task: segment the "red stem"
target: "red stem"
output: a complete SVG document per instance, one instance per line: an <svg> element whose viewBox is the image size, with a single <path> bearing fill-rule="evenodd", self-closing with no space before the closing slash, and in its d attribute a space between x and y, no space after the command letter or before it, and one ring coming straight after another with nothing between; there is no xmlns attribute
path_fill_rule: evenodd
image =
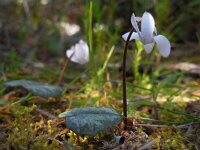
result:
<svg viewBox="0 0 200 150"><path fill-rule="evenodd" d="M60 86L62 84L64 76L64 74L70 62L70 58L66 60L62 70L59 78L58 83L57 85Z"/></svg>
<svg viewBox="0 0 200 150"><path fill-rule="evenodd" d="M134 30L133 28L132 28L128 36L125 47L124 51L123 60L123 108L124 124L124 128L126 131L127 127L127 103L126 88L126 59L128 46L130 38Z"/></svg>

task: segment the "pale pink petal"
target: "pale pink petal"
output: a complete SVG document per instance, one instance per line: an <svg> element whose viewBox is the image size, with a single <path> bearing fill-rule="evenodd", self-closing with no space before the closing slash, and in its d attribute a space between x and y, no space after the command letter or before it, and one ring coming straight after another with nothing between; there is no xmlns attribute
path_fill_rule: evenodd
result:
<svg viewBox="0 0 200 150"><path fill-rule="evenodd" d="M84 44L86 43L82 40L79 40L79 44Z"/></svg>
<svg viewBox="0 0 200 150"><path fill-rule="evenodd" d="M148 44L153 42L153 33L155 30L155 23L154 19L150 13L146 12L145 12L142 17L141 28L141 33L143 37L143 42L144 44Z"/></svg>
<svg viewBox="0 0 200 150"><path fill-rule="evenodd" d="M142 17L135 17L136 21L136 22L140 22L142 19Z"/></svg>
<svg viewBox="0 0 200 150"><path fill-rule="evenodd" d="M135 15L136 14L132 13L131 20L132 26L133 26L135 30L138 34L141 40L142 38L141 33L139 29L137 23L137 19L138 21L140 17L135 17Z"/></svg>
<svg viewBox="0 0 200 150"><path fill-rule="evenodd" d="M68 50L66 52L67 57L72 61L76 63L83 64L87 63L89 60L89 49L87 43L83 42L85 41L80 40L79 43L75 44L75 46L73 46Z"/></svg>
<svg viewBox="0 0 200 150"><path fill-rule="evenodd" d="M171 49L171 46L169 41L165 36L161 35L158 35L154 37L154 39L157 45L156 46L158 49L160 53L163 57L168 57L170 53Z"/></svg>
<svg viewBox="0 0 200 150"><path fill-rule="evenodd" d="M71 61L81 64L84 64L88 62L89 60L89 49L86 43L85 42L81 42L81 41L75 45L75 52L71 59Z"/></svg>
<svg viewBox="0 0 200 150"><path fill-rule="evenodd" d="M72 57L72 56L75 51L75 47L73 45L70 49L66 50L66 55L68 58Z"/></svg>
<svg viewBox="0 0 200 150"><path fill-rule="evenodd" d="M148 43L150 44L146 44L145 43L144 48L147 53L147 54L151 53L152 50L154 46L154 43Z"/></svg>
<svg viewBox="0 0 200 150"><path fill-rule="evenodd" d="M77 57L76 44L75 47L74 45L75 49L74 53L70 59L72 62L79 63L79 58Z"/></svg>
<svg viewBox="0 0 200 150"><path fill-rule="evenodd" d="M136 40L140 40L141 41L139 36L138 33L134 32L133 32L131 36L129 41L130 41L134 39ZM122 37L126 42L128 38L128 34L129 36L130 32L128 32L124 34L123 33Z"/></svg>
<svg viewBox="0 0 200 150"><path fill-rule="evenodd" d="M82 53L83 59L82 64L84 64L88 62L89 60L89 48L87 44L86 42L85 44L85 42L81 40L79 43L79 44L82 49L83 55Z"/></svg>

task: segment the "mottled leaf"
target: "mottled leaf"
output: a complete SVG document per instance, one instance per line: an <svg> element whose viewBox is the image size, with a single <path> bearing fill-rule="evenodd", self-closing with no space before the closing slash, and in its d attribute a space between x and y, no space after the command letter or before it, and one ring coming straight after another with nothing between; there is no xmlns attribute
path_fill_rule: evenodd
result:
<svg viewBox="0 0 200 150"><path fill-rule="evenodd" d="M45 83L35 82L36 81L20 80L13 80L15 81L10 81L5 83L6 86L15 87L22 87L26 89L30 92L34 94L35 95L40 96L45 98L52 97L56 97L54 98L60 97L60 94L61 96L63 90L61 89L63 88L53 86L49 84Z"/></svg>
<svg viewBox="0 0 200 150"><path fill-rule="evenodd" d="M63 118L67 116L68 112L64 112L60 114L59 115L58 117L60 118Z"/></svg>
<svg viewBox="0 0 200 150"><path fill-rule="evenodd" d="M66 122L67 128L68 128L74 132L79 135L94 135L98 133L99 131L103 131L108 129L112 127L120 122L122 118L120 114L117 113L114 109L106 107L88 107L86 108L78 108L68 112L63 113L60 115L58 116L62 117L66 117Z"/></svg>

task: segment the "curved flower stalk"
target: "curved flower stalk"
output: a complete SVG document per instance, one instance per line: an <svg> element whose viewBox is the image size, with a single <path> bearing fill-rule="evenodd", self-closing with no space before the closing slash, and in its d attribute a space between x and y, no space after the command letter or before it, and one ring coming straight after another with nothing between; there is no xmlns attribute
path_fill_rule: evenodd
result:
<svg viewBox="0 0 200 150"><path fill-rule="evenodd" d="M143 43L145 51L149 54L153 49L155 45L156 47L161 55L161 56L166 57L168 57L170 53L171 49L171 46L169 41L165 36L161 35L157 35L156 26L155 28L155 23L154 19L150 13L146 12L145 11L142 17L135 17L135 16L134 12L131 17L131 21L132 25L136 32L133 32L130 38L130 40L134 40L133 39L141 41ZM131 33L129 32L122 35L123 39L127 41L128 35ZM141 23L141 30L139 30L138 23Z"/></svg>
<svg viewBox="0 0 200 150"><path fill-rule="evenodd" d="M85 63L89 62L89 49L87 43L82 40L80 40L79 43L76 44L70 48L71 49L66 50L66 55L68 58L65 63L61 73L60 78L59 76L58 86L60 86L64 77L64 73L67 68L68 65L71 59L72 63L73 62L81 64L87 64Z"/></svg>
<svg viewBox="0 0 200 150"><path fill-rule="evenodd" d="M83 64L87 63L89 60L89 49L87 43L82 40L80 40L79 43L76 44L66 51L66 54L67 56L71 61L76 63Z"/></svg>
<svg viewBox="0 0 200 150"><path fill-rule="evenodd" d="M141 41L144 46L144 48L147 53L149 53L153 50L154 46L155 46L163 57L168 57L170 53L171 49L171 46L169 41L165 36L161 35L157 35L156 26L155 28L155 23L154 19L150 13L146 12L145 12L142 17L135 17L134 12L131 17L131 22L133 27L130 32L126 33L123 35L122 36L126 43L124 51L123 62L123 108L124 124L124 128L126 131L127 127L127 107L126 88L126 60L127 52L129 41L134 39L137 40ZM153 99L155 103L155 113L156 118L158 118L158 114L157 105L156 99ZM141 29L139 29L138 24L142 25L141 26Z"/></svg>

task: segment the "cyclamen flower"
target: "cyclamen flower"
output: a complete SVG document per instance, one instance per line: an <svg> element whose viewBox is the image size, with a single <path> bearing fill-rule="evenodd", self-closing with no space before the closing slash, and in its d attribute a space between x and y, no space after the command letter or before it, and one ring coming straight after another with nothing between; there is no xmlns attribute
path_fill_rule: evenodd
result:
<svg viewBox="0 0 200 150"><path fill-rule="evenodd" d="M72 61L76 63L83 64L87 63L89 60L89 49L87 43L82 40L80 40L79 43L76 44L66 51L66 54L68 58Z"/></svg>
<svg viewBox="0 0 200 150"><path fill-rule="evenodd" d="M152 50L156 42L156 47L160 53L163 57L168 57L170 53L171 49L171 46L169 41L165 36L161 35L157 35L156 26L155 28L155 23L154 19L150 13L146 12L145 11L141 19L141 17L135 17L134 12L131 17L131 21L132 25L136 32L133 32L130 38L130 40L134 40L133 39L141 41L143 43L145 51L149 54ZM130 32L123 34L122 36L124 40L127 40L128 36ZM141 30L139 30L138 23L141 22Z"/></svg>

